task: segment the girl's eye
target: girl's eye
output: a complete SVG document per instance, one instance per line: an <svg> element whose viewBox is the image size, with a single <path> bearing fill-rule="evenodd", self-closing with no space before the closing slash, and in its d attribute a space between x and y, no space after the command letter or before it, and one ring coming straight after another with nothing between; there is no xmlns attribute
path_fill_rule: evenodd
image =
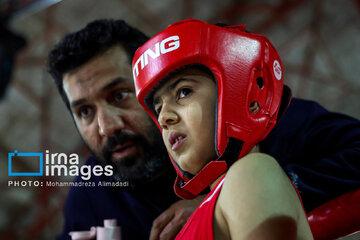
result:
<svg viewBox="0 0 360 240"><path fill-rule="evenodd" d="M186 97L193 91L189 88L186 87L182 88L179 90L178 98L181 99Z"/></svg>

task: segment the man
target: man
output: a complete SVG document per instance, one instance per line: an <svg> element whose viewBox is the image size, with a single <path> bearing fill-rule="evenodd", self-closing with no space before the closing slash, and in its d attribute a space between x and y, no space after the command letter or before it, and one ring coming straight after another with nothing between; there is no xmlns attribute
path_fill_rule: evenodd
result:
<svg viewBox="0 0 360 240"><path fill-rule="evenodd" d="M200 200L190 201L180 200L174 195L172 186L175 176L157 130L147 115L137 102L132 78L131 61L136 49L147 40L146 36L122 21L101 20L90 23L82 30L65 36L49 54L48 69L55 81L61 96L71 112L80 134L94 156L87 161L87 165L110 164L114 167L114 175L109 178L94 175L89 181L97 182L104 181L129 181L130 187L87 187L71 189L64 208L65 224L63 233L58 239L69 239L68 231L89 230L90 226L102 225L103 219L116 218L122 229L123 239L149 239L171 239L180 229ZM260 145L260 151L270 154L277 159L301 193L306 210L308 211L343 193L360 187L360 125L358 120L339 114L330 113L318 105L312 102L294 99L280 122ZM75 181L83 181L79 176Z"/></svg>
<svg viewBox="0 0 360 240"><path fill-rule="evenodd" d="M92 152L95 158L90 158L85 164L93 166L100 163L112 165L115 173L109 181L118 180L124 182L129 181L130 188L91 187L87 188L72 188L70 192L64 208L65 220L64 232L58 239L68 239L68 232L75 230L88 230L92 226L102 225L103 219L110 218L117 218L122 229L123 239L148 239L152 222L162 212L178 199L172 191L172 180L175 176L155 125L138 103L135 95L130 63L136 48L148 39L145 35L127 25L122 21L109 21L105 20L91 23L83 30L65 37L54 49L49 55L48 67L58 86L60 93L71 113L82 138ZM176 227L162 233L166 237L167 233L174 234L179 230L190 214L187 209L188 205L183 205L183 200L169 208L170 219L164 219ZM101 183L106 178L93 176L89 181ZM154 229L158 226L163 229L161 220L157 226L155 223ZM75 181L83 181L79 176ZM160 234L154 230L154 234Z"/></svg>

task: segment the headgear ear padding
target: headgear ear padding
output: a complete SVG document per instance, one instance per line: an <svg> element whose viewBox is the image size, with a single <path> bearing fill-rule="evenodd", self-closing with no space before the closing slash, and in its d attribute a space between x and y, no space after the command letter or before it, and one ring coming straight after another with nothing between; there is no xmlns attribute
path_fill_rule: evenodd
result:
<svg viewBox="0 0 360 240"><path fill-rule="evenodd" d="M152 103L146 102L154 87L166 76L173 71L181 67L194 64L203 65L210 69L215 78L218 87L216 126L215 132L216 150L219 156L223 155L229 143L229 139L240 140L242 147L237 153L236 159L245 155L258 143L265 138L276 123L283 90L283 83L282 64L276 50L266 37L256 34L246 33L244 25L221 27L213 25L198 20L190 19L175 23L152 38L136 51L133 61L133 75L135 83L137 97L140 103L151 116L158 126L157 117L152 110ZM222 165L223 160L211 162L199 172L201 185L208 185L227 170ZM187 185L193 185L188 181L195 181L197 175L191 180L185 177L182 170L175 163L174 165L180 178L184 181L186 185L174 184L182 189ZM218 172L214 171L214 167L209 167L211 174L203 173L209 164L219 164ZM195 195L199 193L199 189L192 191L193 187L189 187L188 191Z"/></svg>

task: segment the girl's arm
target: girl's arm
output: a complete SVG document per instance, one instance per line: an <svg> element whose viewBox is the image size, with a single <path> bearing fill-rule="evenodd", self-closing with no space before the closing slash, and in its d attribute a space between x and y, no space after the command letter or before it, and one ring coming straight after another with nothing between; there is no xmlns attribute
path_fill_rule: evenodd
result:
<svg viewBox="0 0 360 240"><path fill-rule="evenodd" d="M288 240L293 239L312 239L311 232L300 200L295 189L286 175L278 164L275 159L268 155L259 153L255 153L248 155L234 163L234 164L229 170L217 203L215 213L215 239L220 239L220 236L230 236L231 239L284 239Z"/></svg>

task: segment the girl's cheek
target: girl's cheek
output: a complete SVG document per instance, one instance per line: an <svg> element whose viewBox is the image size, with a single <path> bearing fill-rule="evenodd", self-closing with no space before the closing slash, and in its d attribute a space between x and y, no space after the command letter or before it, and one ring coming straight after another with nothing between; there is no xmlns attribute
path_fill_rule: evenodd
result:
<svg viewBox="0 0 360 240"><path fill-rule="evenodd" d="M185 116L188 120L188 124L189 122L190 126L200 126L203 120L203 110L201 106L198 102L194 102L188 105L185 114Z"/></svg>
<svg viewBox="0 0 360 240"><path fill-rule="evenodd" d="M166 140L168 136L166 136L168 135L164 133L164 132L163 130L162 137L162 138L166 148L168 149L166 150L170 150L168 144Z"/></svg>

